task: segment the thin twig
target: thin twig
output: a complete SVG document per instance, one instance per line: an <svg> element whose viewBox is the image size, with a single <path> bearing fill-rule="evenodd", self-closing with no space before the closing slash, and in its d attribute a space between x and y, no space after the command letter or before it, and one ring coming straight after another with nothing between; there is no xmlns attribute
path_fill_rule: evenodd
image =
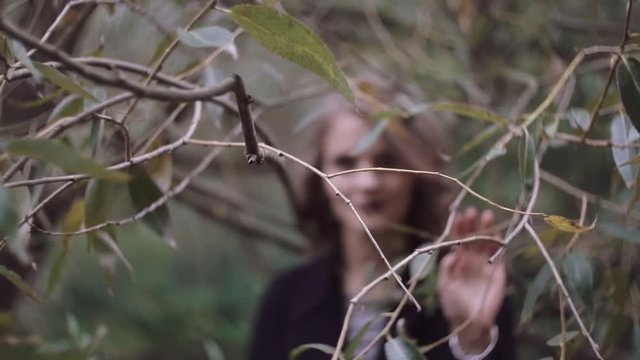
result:
<svg viewBox="0 0 640 360"><path fill-rule="evenodd" d="M55 29L64 18L71 9L71 8L75 6L87 3L100 4L114 4L121 3L123 0L72 0L67 3L47 30L40 40L43 43L47 42ZM38 49L33 48L27 53L30 58Z"/></svg>
<svg viewBox="0 0 640 360"><path fill-rule="evenodd" d="M217 48L208 56L202 61L192 68L185 71L177 75L177 78L183 79L184 78L189 77L200 71L206 67L216 58L225 51L225 47L220 47L222 48ZM232 39L234 39L238 36L243 32L243 28L239 27L233 31L232 35Z"/></svg>
<svg viewBox="0 0 640 360"><path fill-rule="evenodd" d="M365 0L363 6L363 11L370 26L374 33L381 43L384 49L390 57L394 60L403 68L408 68L410 64L409 60L406 56L396 45L396 43L391 35L382 22L379 16L377 6L378 0Z"/></svg>
<svg viewBox="0 0 640 360"><path fill-rule="evenodd" d="M595 147L618 148L622 149L633 148L640 148L640 142L636 143L622 144L612 143L611 140L605 139L596 139L584 138L584 139L580 136L575 135L566 133L556 133L554 136L556 139L565 141L579 143L583 143Z"/></svg>
<svg viewBox="0 0 640 360"><path fill-rule="evenodd" d="M46 128L41 130L36 134L35 138L44 138L56 136L63 132L70 127L78 125L90 120L91 116L109 107L118 104L134 96L130 93L125 93L113 97L93 106L79 114L72 117L62 118L52 124ZM15 163L5 172L0 180L1 183L6 185L8 180L25 164L28 158L22 158Z"/></svg>
<svg viewBox="0 0 640 360"><path fill-rule="evenodd" d="M406 173L437 176L446 179L455 183L477 198L491 205L503 210L523 215L538 216L547 216L547 214L540 212L523 211L507 207L496 203L479 194L472 189L466 186L463 182L456 178L439 172L433 171L411 170L407 169L391 168L376 167L374 168L364 168L347 170L327 175L329 179L336 177L359 172L376 171L389 172Z"/></svg>
<svg viewBox="0 0 640 360"><path fill-rule="evenodd" d="M121 131L124 142L124 147L125 161L130 163L132 154L131 153L130 137L129 132L125 124L121 123L110 117L105 115L98 114L97 117L114 125Z"/></svg>
<svg viewBox="0 0 640 360"><path fill-rule="evenodd" d="M179 39L177 36L165 50L153 67L152 71L142 84L148 86L157 73L162 69L162 67L171 54L175 49L179 43ZM206 15L209 11L215 7L217 0L210 0L191 20L185 28L185 30L189 30ZM139 99L135 98L134 100L125 111L120 120L120 122L126 123L129 115L135 108L137 106Z"/></svg>
<svg viewBox="0 0 640 360"><path fill-rule="evenodd" d="M615 54L604 87L598 100L590 115L589 124L583 135L583 139L585 138L592 128L595 122L598 113L603 104L618 65L622 59L625 47L630 37L629 30L633 0L627 0L625 21L625 25L622 36L619 48L619 52Z"/></svg>
<svg viewBox="0 0 640 360"><path fill-rule="evenodd" d="M541 170L540 175L541 179L564 192L576 198L580 199L584 196L591 203L601 206L606 209L621 215L627 215L637 220L640 220L640 213L636 210L632 210L627 213L626 207L601 197L578 188L559 177L545 170Z"/></svg>
<svg viewBox="0 0 640 360"><path fill-rule="evenodd" d="M527 212L530 212L534 207L537 200L540 182L540 171L538 157L534 158L533 169L534 169L533 176L533 186L530 198L527 207ZM529 214L524 214L514 229L506 235L505 242L508 244L521 232L524 226L529 220ZM489 262L492 263L496 261L504 252L505 247L499 249L490 257Z"/></svg>
<svg viewBox="0 0 640 360"><path fill-rule="evenodd" d="M331 187L333 192L342 199L351 210L359 221L372 244L389 270L394 269L382 251L374 237L349 198L348 198L338 189L324 172L292 155L266 144L260 143L258 147L269 151L281 157L285 157L304 167L320 177ZM237 142L211 141L194 139L187 142L193 144L209 146L240 147L244 147L245 143ZM392 275L399 285L415 305L417 309L421 309L420 305L407 288L398 274L392 271Z"/></svg>
<svg viewBox="0 0 640 360"><path fill-rule="evenodd" d="M9 35L25 43L38 49L45 54L63 63L78 74L103 85L112 86L130 91L138 96L151 98L156 100L171 101L194 101L207 100L215 96L221 95L232 90L235 83L232 78L227 79L218 84L209 87L190 90L170 89L154 87L130 81L117 73L110 76L92 69L82 64L75 61L67 54L50 45L42 43L36 38L31 35L20 30L14 26L0 19L0 29Z"/></svg>
<svg viewBox="0 0 640 360"><path fill-rule="evenodd" d="M22 218L18 224L20 226L24 224L31 218L50 201L55 197L61 193L72 185L77 181L72 179L71 181L67 182L51 193L48 197L43 200L37 205L28 213Z"/></svg>
<svg viewBox="0 0 640 360"><path fill-rule="evenodd" d="M590 334L574 304L574 303L553 261L542 242L535 231L529 223L525 224L525 228L531 235L550 268L555 278L557 283L572 311L580 327L582 334L586 337L592 348L594 353L599 359L604 360L599 351L599 347Z"/></svg>
<svg viewBox="0 0 640 360"><path fill-rule="evenodd" d="M162 196L134 215L128 218L120 220L111 220L80 230L72 232L53 232L41 229L31 224L33 228L48 235L59 236L70 236L83 234L99 230L112 225L118 226L130 223L141 219L158 208L166 203L169 199L183 191L192 179L205 169L219 154L222 151L213 151L203 158L203 159L180 183L173 188L162 195ZM193 123L197 124L200 120L202 112L202 102L196 102L194 109ZM188 133L189 137L193 133Z"/></svg>
<svg viewBox="0 0 640 360"><path fill-rule="evenodd" d="M194 116L198 114L194 110L194 114L191 123L184 136L177 140L169 144L160 147L147 153L133 157L128 161L123 162L107 167L110 170L120 170L147 161L164 154L169 153L182 146L192 137L200 121L201 116ZM91 176L83 174L79 174L77 175L70 175L58 176L13 182L4 184L6 188L25 186L29 186L39 184L57 182L76 180L86 179Z"/></svg>
<svg viewBox="0 0 640 360"><path fill-rule="evenodd" d="M450 212L443 231L438 238L434 241L434 245L442 243L451 233L458 209L468 192L463 188L457 195L449 207ZM380 340L388 333L399 316L401 311L404 307L408 299L407 296L403 296L398 305L389 318L386 325L379 333L356 357L356 359L360 358L370 350ZM350 318L345 317L338 344L336 351L332 359L335 360L337 355L344 344L350 320ZM487 163L483 163L476 169L467 181L465 185L469 187L477 180ZM417 273L422 273L430 264L434 258L430 256ZM413 277L410 282L410 290L414 290L418 283L417 277Z"/></svg>
<svg viewBox="0 0 640 360"><path fill-rule="evenodd" d="M564 307L565 306L562 291L558 290L559 309L560 313L561 331L561 340L560 345L561 349L560 356L560 360L565 360L566 344L566 323Z"/></svg>
<svg viewBox="0 0 640 360"><path fill-rule="evenodd" d="M154 133L150 136L146 140L139 149L135 149L134 152L136 154L145 152L152 144L162 133L171 123L173 123L180 114L187 107L184 103L177 106L171 113L167 118L159 127L155 129Z"/></svg>
<svg viewBox="0 0 640 360"><path fill-rule="evenodd" d="M588 201L586 196L584 193L582 196L582 202L580 216L578 223L578 225L584 225L584 224L586 217L586 213ZM571 239L564 249L563 253L567 254L579 238L580 234L581 233L577 232L575 233L574 233Z"/></svg>

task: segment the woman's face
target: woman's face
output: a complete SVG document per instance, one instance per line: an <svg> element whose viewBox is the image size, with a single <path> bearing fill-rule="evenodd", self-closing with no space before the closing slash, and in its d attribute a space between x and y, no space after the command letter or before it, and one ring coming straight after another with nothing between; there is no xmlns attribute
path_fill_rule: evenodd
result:
<svg viewBox="0 0 640 360"><path fill-rule="evenodd" d="M353 204L371 231L383 231L389 228L390 223L404 223L411 200L416 179L412 174L372 171L354 173L333 178L332 182ZM408 166L398 154L394 153L385 139L381 137L363 152L353 153L356 146L371 129L369 124L352 113L345 111L331 118L321 149L322 161L321 168L325 173L329 174L351 169L374 167L389 167L400 168ZM338 220L344 228L363 229L355 215L340 197L325 183L323 189Z"/></svg>

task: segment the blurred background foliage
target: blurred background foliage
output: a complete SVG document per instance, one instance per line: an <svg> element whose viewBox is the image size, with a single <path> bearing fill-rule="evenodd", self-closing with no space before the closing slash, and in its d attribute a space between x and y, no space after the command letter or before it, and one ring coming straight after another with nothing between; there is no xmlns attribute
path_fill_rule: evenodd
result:
<svg viewBox="0 0 640 360"><path fill-rule="evenodd" d="M29 270L4 256L3 264L24 274L44 301L40 304L23 295L15 300L7 291L0 319L0 358L5 359L215 359L218 347L228 360L244 357L257 298L275 273L303 260L304 237L298 232L289 196L272 165L247 167L241 150L228 149L176 199L168 203L171 235L160 236L143 222L116 228L118 243L131 268L88 249L86 235L65 240L34 233L30 250L36 255L38 270ZM623 32L626 0L492 0L369 0L291 1L282 1L279 6L311 28L325 40L348 75L366 68L388 74L407 88L419 89L425 96L414 105L444 101L469 103L490 109L513 121L532 110L543 100L580 49L597 45L618 46ZM605 84L611 56L603 53L590 56L581 64L558 100L530 129L535 138L549 137L549 148L541 165L551 183L571 184L573 195L544 180L536 208L572 218L580 218L580 188L597 199L587 207L586 220L598 219L595 230L582 235L569 252L564 252L572 234L560 234L542 221L534 222L565 278L583 316L607 359L640 358L639 207L630 203L635 187L626 188L609 148L565 141L557 133L581 135L579 124L595 105ZM304 125L315 113L313 96L329 91L327 85L313 74L266 51L246 34L239 35L230 49L188 80L210 85L235 72L242 75L248 91L264 111L259 121L272 136L276 145L297 155L305 153ZM100 56L148 64L204 5L205 1L139 1L125 3L81 6L64 19L53 40L75 56ZM516 238L508 252L510 277L509 292L515 304L519 353L523 360L559 356L557 341L548 341L561 332L557 289L540 253L527 236ZM27 80L7 86L0 107L1 137L9 138L47 121L66 97L60 93L39 105L27 104L54 91ZM487 167L473 189L500 204L516 204L523 188L532 185L520 176L523 140L517 140ZM4 16L41 37L67 1L9 1L0 2ZM176 106L142 99L131 115L130 130L133 139L143 138L162 123ZM437 115L449 126L458 151L492 125L442 112ZM196 138L222 138L238 119L209 103ZM589 137L607 140L621 100L613 84ZM37 220L57 230L72 211L71 205L85 190L79 185L50 207ZM162 70L171 74L181 73L211 53L211 49L192 48L181 44ZM189 146L172 153L168 182L180 180L204 154L203 149ZM463 176L467 169L490 150L490 140L453 157L450 173ZM106 128L97 159L114 162L122 145L115 129ZM113 189L116 202L109 214L115 219L134 212L126 188ZM89 125L66 133L64 141L81 151L91 149ZM586 359L593 357L584 339L577 335L568 341L567 358ZM236 27L224 12L211 11L197 26L218 25L233 31ZM165 139L176 139L184 133L190 116L188 111L167 128ZM83 87L92 93L113 96L118 92L83 81ZM637 7L631 21L631 33L640 31ZM567 310L567 331L580 330ZM117 117L127 107L117 106L107 111ZM637 35L629 41L631 47L640 45ZM221 1L219 5L229 7L240 2ZM617 211L608 210L605 201L612 201ZM466 204L484 205L469 198ZM501 221L510 214L499 213Z"/></svg>

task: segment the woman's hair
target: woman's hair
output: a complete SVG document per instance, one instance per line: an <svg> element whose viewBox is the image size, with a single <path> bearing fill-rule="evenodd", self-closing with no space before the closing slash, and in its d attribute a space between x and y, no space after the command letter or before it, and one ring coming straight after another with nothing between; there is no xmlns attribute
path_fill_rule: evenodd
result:
<svg viewBox="0 0 640 360"><path fill-rule="evenodd" d="M321 168L324 142L327 130L331 123L330 119L341 113L350 112L372 123L381 118L388 118L389 124L380 136L386 140L391 151L404 163L406 168L417 170L442 171L446 165L446 155L448 151L448 140L443 127L428 116L421 113L411 114L410 104L415 102L409 94L379 77L367 74L351 82L356 98L355 106L337 95L327 95L320 103L322 114L317 117L315 121L313 141L305 142L305 149L312 151L309 162L316 167ZM340 233L340 225L332 210L323 188L324 179L309 171L300 173L297 201L296 205L303 229L311 240L311 254L323 253L338 246ZM400 231L409 231L408 251L425 241L425 234L436 236L443 230L450 196L448 187L439 177L424 175L411 175L416 177L414 192L405 223L397 224Z"/></svg>

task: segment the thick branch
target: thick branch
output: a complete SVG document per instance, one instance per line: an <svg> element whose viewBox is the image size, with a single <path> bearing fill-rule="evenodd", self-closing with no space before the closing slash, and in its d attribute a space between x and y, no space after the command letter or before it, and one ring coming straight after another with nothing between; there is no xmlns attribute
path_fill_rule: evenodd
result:
<svg viewBox="0 0 640 360"><path fill-rule="evenodd" d="M219 84L211 87L191 90L166 89L144 85L127 80L116 73L115 76L109 76L94 70L82 64L77 62L67 54L46 43L42 43L36 38L31 35L20 30L14 26L3 20L0 20L0 29L8 35L37 49L52 58L63 63L70 69L78 74L98 83L124 89L130 91L138 96L164 101L194 101L207 100L215 96L221 95L233 90L236 84L234 79L230 78L223 81Z"/></svg>

